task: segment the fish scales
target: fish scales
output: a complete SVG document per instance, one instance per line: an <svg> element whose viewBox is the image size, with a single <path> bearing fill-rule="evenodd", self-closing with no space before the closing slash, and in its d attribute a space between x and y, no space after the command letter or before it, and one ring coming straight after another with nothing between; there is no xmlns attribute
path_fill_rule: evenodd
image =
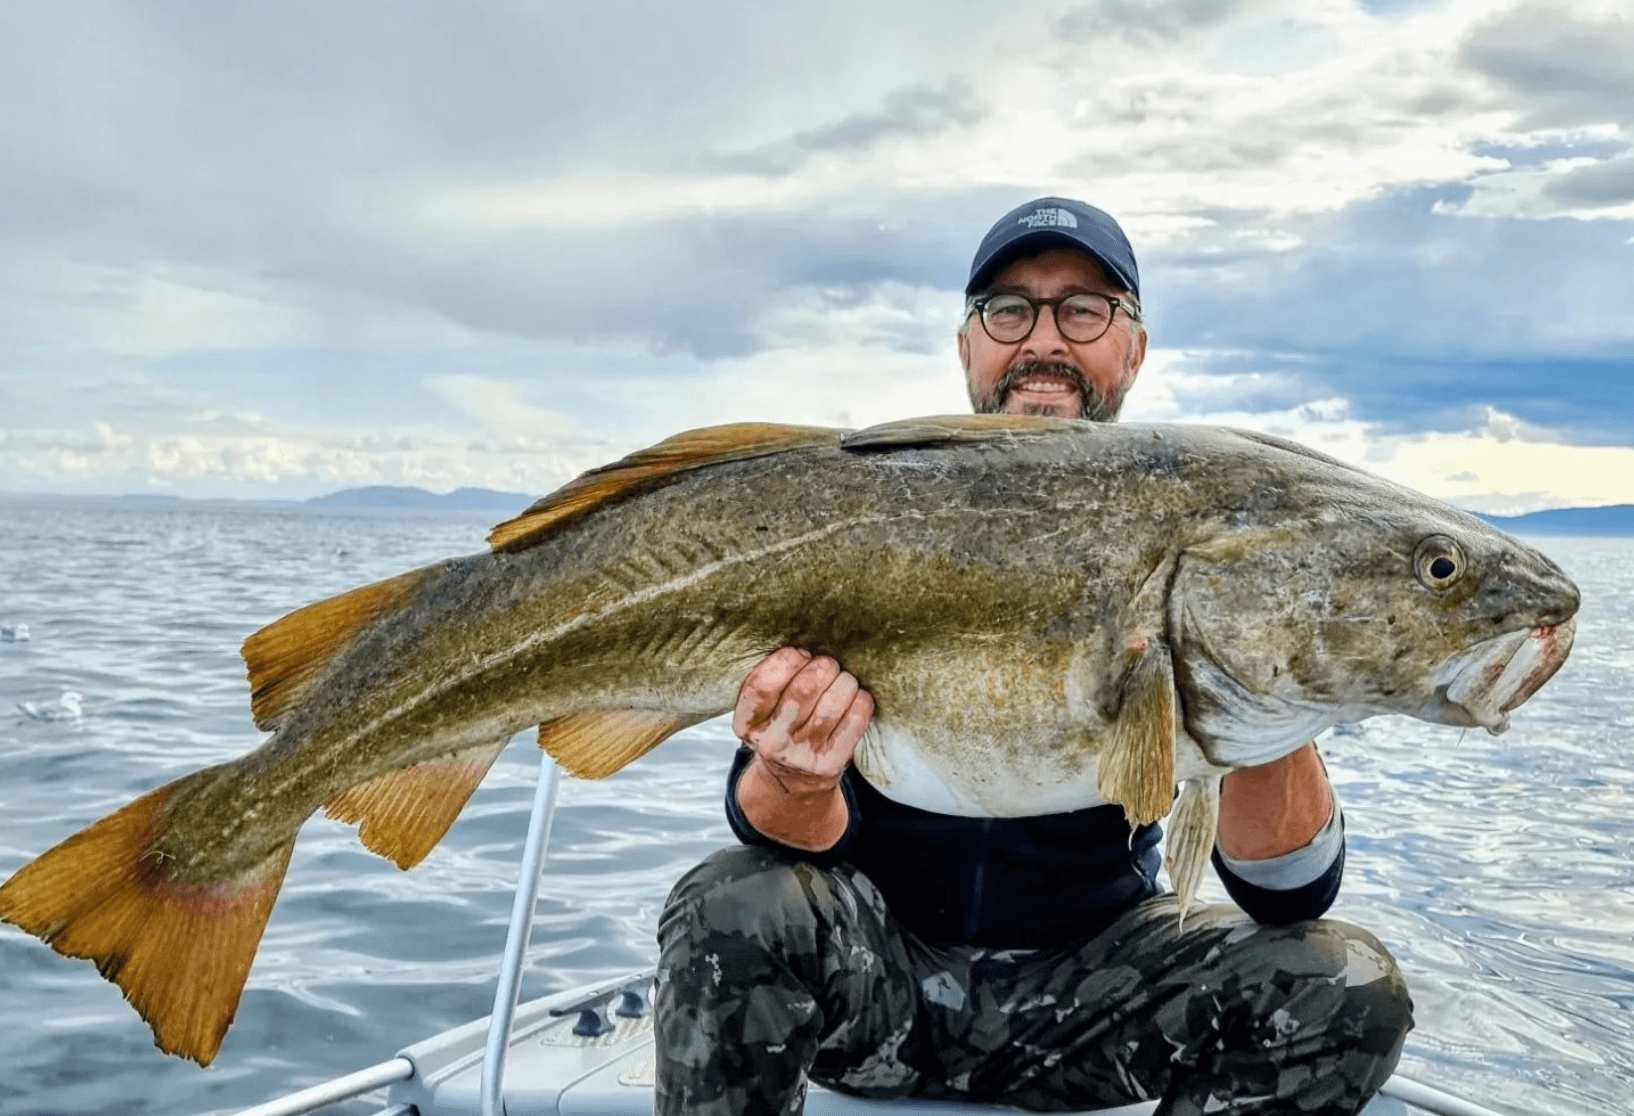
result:
<svg viewBox="0 0 1634 1116"><path fill-rule="evenodd" d="M1053 510L1071 496L1081 513L1093 510L1053 454L997 454L984 445L909 451L906 465L884 453L849 453L835 446L725 465L680 477L639 503L617 504L590 514L574 531L514 555L484 554L437 564L395 623L378 627L335 663L300 711L248 762L280 771L274 797L302 819L337 792L397 766L573 713L656 704L706 717L728 708L746 667L777 646L793 644L840 656L903 723L950 718L955 735L996 735L1010 748L1024 747L1035 733L1013 713L984 702L981 715L957 713L964 672L986 688L1034 684L1015 708L1040 708L1050 732L1064 722L1059 675L1011 668L1037 658L1058 663L1079 626L1066 620L1092 578L1099 607L1133 571L1093 564L1095 523L1064 533ZM708 674L679 685L671 661L638 659L610 672L604 662L654 631L708 628L722 615L741 617L734 647L718 648ZM222 861L252 858L237 842L241 815L268 792L245 780L197 802L198 815L220 819ZM680 525L680 538L725 550L719 539L775 539L691 569L653 542L653 524ZM982 636L1012 629L1018 611L1057 633L1051 638L994 646ZM632 554L643 555L648 578L609 594L601 571ZM1095 486L1116 530L1131 494L1117 490L1118 469ZM1039 776L1040 785L1084 773L1079 761ZM936 668L916 673L914 652L926 648ZM479 687L485 712L476 717L464 695ZM200 862L192 874L205 879L226 865ZM752 503L722 497L747 487L759 493ZM810 570L802 581L787 574L795 562ZM972 541L968 549L950 552L957 537Z"/></svg>
<svg viewBox="0 0 1634 1116"><path fill-rule="evenodd" d="M299 610L246 641L256 722L272 734L256 751L160 788L44 854L0 888L0 916L104 967L152 1026L160 1047L207 1063L225 1032L299 825L319 807L358 825L364 843L406 868L428 853L512 734L539 724L540 742L570 770L598 777L620 768L686 725L729 710L751 665L782 645L835 655L876 698L877 715L855 757L859 771L893 798L942 812L1005 816L1120 803L1135 823L1159 818L1182 785L1177 837L1184 904L1210 848L1220 774L1287 754L1326 726L1388 711L1501 732L1508 715L1558 668L1570 647L1577 591L1547 558L1465 514L1289 442L1220 428L1096 424L1054 419L969 416L910 420L856 432L746 424L687 433L580 478L493 533L493 550L436 564ZM203 960L178 958L168 944L186 937Z"/></svg>

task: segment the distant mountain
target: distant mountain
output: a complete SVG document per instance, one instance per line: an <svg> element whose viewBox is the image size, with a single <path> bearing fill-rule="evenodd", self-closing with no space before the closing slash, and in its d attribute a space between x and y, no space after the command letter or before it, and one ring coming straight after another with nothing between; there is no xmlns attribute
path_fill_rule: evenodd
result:
<svg viewBox="0 0 1634 1116"><path fill-rule="evenodd" d="M464 486L444 495L409 486L370 486L343 490L298 502L281 500L200 499L160 494L133 494L118 496L68 496L57 494L0 492L0 499L11 501L75 501L82 500L162 506L280 507L351 511L402 511L453 512L474 511L516 515L535 503L537 495ZM1634 536L1634 504L1597 507L1552 509L1518 516L1477 515L1503 530L1523 534L1598 536Z"/></svg>
<svg viewBox="0 0 1634 1116"><path fill-rule="evenodd" d="M1634 505L1615 505L1602 507L1553 509L1512 517L1482 515L1485 520L1506 531L1525 534L1573 535L1634 535Z"/></svg>
<svg viewBox="0 0 1634 1116"><path fill-rule="evenodd" d="M346 489L304 501L304 506L333 510L392 510L520 512L533 503L536 497L527 494L468 487L459 488L445 494L437 494L416 487L396 486L369 486Z"/></svg>

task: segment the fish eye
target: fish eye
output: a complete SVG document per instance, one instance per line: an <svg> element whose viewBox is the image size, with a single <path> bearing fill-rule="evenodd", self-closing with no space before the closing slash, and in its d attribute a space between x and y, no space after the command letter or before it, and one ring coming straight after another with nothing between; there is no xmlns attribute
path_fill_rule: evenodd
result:
<svg viewBox="0 0 1634 1116"><path fill-rule="evenodd" d="M1414 566L1417 577L1427 588L1438 591L1447 589L1460 579L1466 566L1465 556L1456 542L1447 536L1435 535L1425 539L1418 545L1414 558Z"/></svg>

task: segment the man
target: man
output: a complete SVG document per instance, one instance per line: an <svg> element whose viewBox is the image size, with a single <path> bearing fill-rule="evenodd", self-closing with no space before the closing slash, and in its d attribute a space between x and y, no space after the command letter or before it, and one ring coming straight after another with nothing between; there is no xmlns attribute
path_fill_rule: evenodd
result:
<svg viewBox="0 0 1634 1116"><path fill-rule="evenodd" d="M1130 829L1119 806L1016 819L946 817L888 801L849 767L874 710L871 696L834 660L785 647L758 664L743 683L732 726L743 742L729 778L726 811L743 845L719 851L677 883L659 923L658 1110L661 1114L799 1112L808 1079L864 1096L990 1101L1037 1111L1086 1110L1158 1098L1158 1113L1355 1113L1391 1074L1411 1021L1411 1005L1393 959L1365 930L1321 919L1336 894L1343 866L1343 822L1313 743L1268 766L1225 777L1214 865L1238 907L1194 909L1179 933L1176 900L1157 883L1159 827ZM1135 256L1110 215L1078 201L1044 197L1006 214L978 246L957 347L976 410L1114 420L1146 354Z"/></svg>

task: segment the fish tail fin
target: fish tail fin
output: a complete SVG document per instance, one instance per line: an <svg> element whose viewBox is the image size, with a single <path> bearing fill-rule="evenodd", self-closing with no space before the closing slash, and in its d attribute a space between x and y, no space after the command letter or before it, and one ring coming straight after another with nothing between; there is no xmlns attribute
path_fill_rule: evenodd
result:
<svg viewBox="0 0 1634 1116"><path fill-rule="evenodd" d="M1183 931L1185 918L1194 900L1200 884L1204 866L1208 861L1216 840L1219 814L1221 776L1211 775L1183 780L1180 796L1170 820L1166 865L1179 901L1179 921L1176 931Z"/></svg>
<svg viewBox="0 0 1634 1116"><path fill-rule="evenodd" d="M93 960L104 977L116 984L151 1028L160 1050L207 1065L213 1060L235 1013L252 961L287 868L295 834L255 864L227 879L200 882L178 878L174 858L160 847L166 832L166 807L193 784L218 777L219 769L206 769L155 790L75 834L26 865L0 887L0 918L38 937L64 956Z"/></svg>

